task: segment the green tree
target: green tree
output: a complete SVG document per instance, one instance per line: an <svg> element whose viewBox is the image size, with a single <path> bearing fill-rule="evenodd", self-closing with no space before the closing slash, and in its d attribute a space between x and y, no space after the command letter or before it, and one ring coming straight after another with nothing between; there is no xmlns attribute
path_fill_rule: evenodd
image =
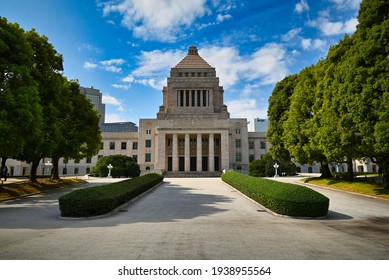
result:
<svg viewBox="0 0 389 280"><path fill-rule="evenodd" d="M295 87L298 80L298 75L297 74L288 76L276 84L276 85L269 99L269 106L268 110L269 126L267 133L267 138L270 143L270 151L273 157L279 159L288 160L290 159L290 155L283 142L282 139L284 132L283 124L287 119L290 106L290 99L293 93Z"/></svg>
<svg viewBox="0 0 389 280"><path fill-rule="evenodd" d="M61 134L61 129L58 125L59 111L62 109L56 105L61 103L62 74L60 73L63 69L62 63L63 61L62 57L48 41L48 37L39 35L35 30L30 30L24 34L33 50L32 60L31 75L38 86L39 95L42 112L42 127L39 134L27 137L23 152L17 158L21 160L25 160L31 164L30 177L30 182L36 182L36 173L40 160L44 157L50 157Z"/></svg>
<svg viewBox="0 0 389 280"><path fill-rule="evenodd" d="M79 92L79 85L77 81L69 81L63 76L63 87L61 97L61 104L57 104L63 109L59 113L59 117L57 121L57 126L59 126L61 131L60 135L57 139L56 145L51 155L53 166L52 180L59 180L58 162L61 157L79 159L86 157L91 157L99 152L101 141L101 133L99 127L99 118L98 113L94 110L93 106L85 96Z"/></svg>
<svg viewBox="0 0 389 280"><path fill-rule="evenodd" d="M25 31L20 28L18 24L10 23L4 18L0 16L0 117L0 156L2 159L1 171L2 170L8 157L16 157L21 154L26 144L26 136L33 137L39 137L41 131L42 119L42 110L40 104L40 99L38 93L38 86L31 75L31 69L33 65L33 50L25 35Z"/></svg>
<svg viewBox="0 0 389 280"><path fill-rule="evenodd" d="M140 174L140 167L133 158L127 156L121 155L114 155L110 156L107 156L100 158L92 170L91 173L96 176L105 177L108 175L108 169L107 167L110 163L113 167L111 173L112 177L138 177Z"/></svg>
<svg viewBox="0 0 389 280"><path fill-rule="evenodd" d="M295 164L290 161L279 161L279 162L273 159L271 154L267 152L261 159L252 161L249 165L249 174L250 176L259 177L271 177L275 175L275 170L274 165L276 161L279 166L278 171L278 175L280 175L284 174L289 176L291 175L295 175L296 173L296 168Z"/></svg>

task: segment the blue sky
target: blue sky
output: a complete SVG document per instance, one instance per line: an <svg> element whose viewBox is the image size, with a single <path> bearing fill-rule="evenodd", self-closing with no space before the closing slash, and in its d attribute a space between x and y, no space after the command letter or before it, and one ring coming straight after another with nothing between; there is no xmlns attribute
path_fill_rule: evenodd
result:
<svg viewBox="0 0 389 280"><path fill-rule="evenodd" d="M34 27L38 33L46 35L59 53L64 57L64 74L71 79L78 79L83 87L93 86L103 92L103 100L106 105L106 122L129 121L139 124L139 118L155 118L159 107L162 103L162 90L170 71L186 54L189 45L197 45L200 54L216 71L225 92L224 100L232 117L245 118L251 121L256 117L266 118L268 99L276 83L287 75L295 73L325 57L330 45L336 44L345 33L352 34L358 22L356 18L361 0L263 0L259 1L211 0L79 0L14 0L0 2L0 16L6 17L10 22L18 22L26 31Z"/></svg>

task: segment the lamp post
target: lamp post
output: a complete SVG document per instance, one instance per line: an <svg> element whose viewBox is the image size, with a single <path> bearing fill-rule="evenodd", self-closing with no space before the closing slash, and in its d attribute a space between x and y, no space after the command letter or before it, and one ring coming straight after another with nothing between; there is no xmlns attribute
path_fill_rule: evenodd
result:
<svg viewBox="0 0 389 280"><path fill-rule="evenodd" d="M111 173L111 171L113 167L110 163L107 167L109 171L108 174L107 178L112 178Z"/></svg>
<svg viewBox="0 0 389 280"><path fill-rule="evenodd" d="M275 173L274 177L277 178L275 177L279 177L277 170L279 167L279 166L276 162L273 167L275 168Z"/></svg>

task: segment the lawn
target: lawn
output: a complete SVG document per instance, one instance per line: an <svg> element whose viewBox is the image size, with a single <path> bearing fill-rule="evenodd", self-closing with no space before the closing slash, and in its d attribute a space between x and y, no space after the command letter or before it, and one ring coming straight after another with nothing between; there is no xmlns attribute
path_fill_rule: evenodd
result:
<svg viewBox="0 0 389 280"><path fill-rule="evenodd" d="M307 178L303 180L304 182L316 185L342 190L357 193L379 197L389 199L389 189L384 189L382 183L371 182L361 181L364 179L355 179L355 181L351 182L342 179L328 178L330 179L316 178Z"/></svg>
<svg viewBox="0 0 389 280"><path fill-rule="evenodd" d="M16 183L0 185L0 201L11 199L34 194L41 193L46 191L51 190L62 188L73 185L78 184L86 183L87 182L81 179L71 178L62 179L58 181L54 181L47 178L38 179L38 184L33 184L27 181L21 181Z"/></svg>

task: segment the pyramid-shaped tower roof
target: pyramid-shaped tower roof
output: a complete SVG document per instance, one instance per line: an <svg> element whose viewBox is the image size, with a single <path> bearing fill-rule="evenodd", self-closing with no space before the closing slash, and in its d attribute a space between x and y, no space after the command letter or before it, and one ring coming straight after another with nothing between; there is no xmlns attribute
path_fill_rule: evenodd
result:
<svg viewBox="0 0 389 280"><path fill-rule="evenodd" d="M192 68L196 69L203 68L213 68L198 54L198 50L197 47L193 45L189 47L188 54L173 68Z"/></svg>

